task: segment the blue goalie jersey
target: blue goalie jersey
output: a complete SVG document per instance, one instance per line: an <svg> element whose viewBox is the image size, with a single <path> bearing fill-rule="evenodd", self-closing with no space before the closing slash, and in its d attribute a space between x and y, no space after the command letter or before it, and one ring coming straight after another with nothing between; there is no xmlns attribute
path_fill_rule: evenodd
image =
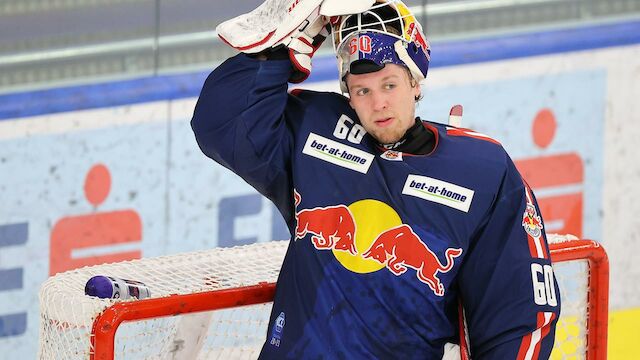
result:
<svg viewBox="0 0 640 360"><path fill-rule="evenodd" d="M560 310L559 292L553 274L542 220L534 196L499 143L487 136L468 130L425 121L423 125L435 135L435 149L424 156L385 150L362 128L346 97L335 93L304 91L287 93L287 81L291 66L288 60L259 61L240 54L220 65L205 82L191 122L199 146L205 154L237 174L275 204L287 223L292 237L279 275L273 307L260 359L441 359L447 343L459 344L462 307L473 359L548 359L554 340L555 326Z"/></svg>

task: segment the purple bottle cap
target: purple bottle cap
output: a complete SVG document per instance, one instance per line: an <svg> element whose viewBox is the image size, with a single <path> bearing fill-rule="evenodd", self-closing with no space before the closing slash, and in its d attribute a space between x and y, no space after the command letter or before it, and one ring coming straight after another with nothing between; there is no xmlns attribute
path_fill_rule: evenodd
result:
<svg viewBox="0 0 640 360"><path fill-rule="evenodd" d="M87 281L85 288L85 294L91 296L102 298L111 298L113 294L113 288L112 281L108 277L104 276L94 276Z"/></svg>

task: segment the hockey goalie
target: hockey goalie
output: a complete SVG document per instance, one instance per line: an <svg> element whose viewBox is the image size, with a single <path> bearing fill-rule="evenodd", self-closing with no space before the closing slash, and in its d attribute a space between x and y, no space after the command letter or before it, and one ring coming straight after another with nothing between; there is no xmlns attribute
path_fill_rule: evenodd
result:
<svg viewBox="0 0 640 360"><path fill-rule="evenodd" d="M416 117L416 104L421 101L432 53L421 25L403 1L269 0L252 12L222 23L216 30L222 39L240 52L215 69L204 83L191 123L199 147L210 158L234 172L275 204L287 223L291 239L277 283L275 299L260 359L421 359L548 359L553 348L555 327L560 311L560 299L552 268L543 220L534 195L499 142L472 130ZM327 37L333 43L342 93L307 91L288 92L288 83L302 83L312 71L312 56ZM461 108L455 108L451 116L459 121Z"/></svg>

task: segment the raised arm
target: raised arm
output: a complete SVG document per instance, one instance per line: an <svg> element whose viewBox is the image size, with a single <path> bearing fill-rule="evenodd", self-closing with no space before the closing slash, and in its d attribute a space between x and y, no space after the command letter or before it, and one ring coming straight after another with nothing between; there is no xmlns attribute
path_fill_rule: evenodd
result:
<svg viewBox="0 0 640 360"><path fill-rule="evenodd" d="M236 173L261 193L275 202L282 212L291 205L290 159L293 143L292 131L288 125L288 117L294 117L296 110L294 105L288 107L287 80L291 71L290 60L276 60L262 61L240 54L223 63L208 76L197 103L191 123L198 145L207 156Z"/></svg>
<svg viewBox="0 0 640 360"><path fill-rule="evenodd" d="M287 95L287 82L301 82L307 78L311 69L311 58L328 34L327 29L328 19L320 13L321 0L293 7L285 0L267 0L252 12L238 16L219 25L216 30L223 41L238 50L250 55L240 54L224 62L206 80L195 109L191 124L201 150L209 157L236 173L261 193L273 201L288 221L292 219L291 153L293 148L295 126L305 113L300 101Z"/></svg>

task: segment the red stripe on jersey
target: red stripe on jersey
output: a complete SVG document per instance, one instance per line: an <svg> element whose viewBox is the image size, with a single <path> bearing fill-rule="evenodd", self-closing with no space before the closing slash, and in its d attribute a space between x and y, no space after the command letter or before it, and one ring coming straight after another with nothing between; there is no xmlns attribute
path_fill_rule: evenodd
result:
<svg viewBox="0 0 640 360"><path fill-rule="evenodd" d="M525 359L525 356L527 351L530 346L531 340L531 334L527 334L523 339L516 359L521 360Z"/></svg>
<svg viewBox="0 0 640 360"><path fill-rule="evenodd" d="M499 145L502 145L497 141L488 136L474 131L470 129L460 128L447 128L447 136L462 136L469 137L486 141Z"/></svg>
<svg viewBox="0 0 640 360"><path fill-rule="evenodd" d="M538 359L539 357L539 353L541 349L541 344L544 339L549 333L551 329L551 324L555 318L555 314L553 313L545 313L539 312L538 315L539 319L542 314L543 320L545 320L545 314L548 319L549 319L543 326L540 330L541 330L541 334L540 339L537 345L536 346L533 359Z"/></svg>
<svg viewBox="0 0 640 360"><path fill-rule="evenodd" d="M465 315L463 305L460 298L458 304L459 326L460 348L460 356L461 360L470 360L470 351L467 339L467 329Z"/></svg>
<svg viewBox="0 0 640 360"><path fill-rule="evenodd" d="M538 360L542 342L545 337L550 333L551 325L557 314L550 312L537 312L537 328L531 333L524 336L516 359L519 360Z"/></svg>
<svg viewBox="0 0 640 360"><path fill-rule="evenodd" d="M532 258L538 258L538 255L537 250L535 244L535 239L532 238L531 235L528 235L528 247L529 245L530 254Z"/></svg>

